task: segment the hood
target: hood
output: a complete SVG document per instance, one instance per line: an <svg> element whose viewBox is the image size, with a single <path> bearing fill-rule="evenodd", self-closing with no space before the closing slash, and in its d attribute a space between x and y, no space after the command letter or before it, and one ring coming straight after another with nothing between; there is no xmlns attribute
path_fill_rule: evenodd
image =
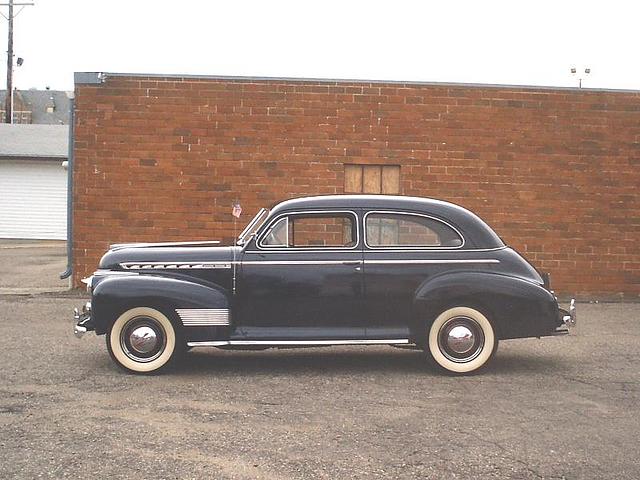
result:
<svg viewBox="0 0 640 480"><path fill-rule="evenodd" d="M201 264L226 262L231 262L235 259L239 257L241 247L235 246L212 246L210 242L199 242L195 243L181 242L179 243L169 243L151 244L147 243L135 244L122 244L112 245L110 249L100 260L99 269L121 270L121 263L128 263L141 264L139 268L152 268L156 265L174 265L179 269L181 264ZM146 267L142 265L146 263Z"/></svg>

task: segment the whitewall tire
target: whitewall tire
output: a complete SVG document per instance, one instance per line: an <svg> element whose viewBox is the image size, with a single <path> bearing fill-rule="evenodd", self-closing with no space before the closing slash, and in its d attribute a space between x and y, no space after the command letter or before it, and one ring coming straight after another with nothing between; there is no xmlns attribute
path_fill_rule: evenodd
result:
<svg viewBox="0 0 640 480"><path fill-rule="evenodd" d="M471 373L481 368L491 359L497 348L498 340L491 322L479 311L469 307L459 306L444 311L437 317L429 329L428 336L428 341L425 349L435 363L449 372L459 374Z"/></svg>
<svg viewBox="0 0 640 480"><path fill-rule="evenodd" d="M172 323L161 311L148 307L136 307L126 311L118 317L107 334L106 343L112 359L121 367L126 370L137 373L149 373L157 371L170 363L176 356L177 351L181 348L178 342L176 329Z"/></svg>

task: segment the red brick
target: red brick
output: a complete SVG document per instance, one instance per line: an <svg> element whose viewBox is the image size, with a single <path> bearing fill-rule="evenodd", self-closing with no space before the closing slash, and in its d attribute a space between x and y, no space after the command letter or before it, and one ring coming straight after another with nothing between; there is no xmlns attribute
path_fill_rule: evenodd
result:
<svg viewBox="0 0 640 480"><path fill-rule="evenodd" d="M551 271L556 292L586 296L640 297L640 198L638 194L640 146L640 96L632 92L617 92L345 82L226 80L180 78L112 77L100 86L82 85L76 87L74 199L74 284L92 271L108 244L117 242L216 238L229 240L233 234L231 203L240 199L247 218L262 206L297 195L343 192L343 163L401 164L402 193L440 198L457 202L481 215L510 244L521 250L538 267Z"/></svg>

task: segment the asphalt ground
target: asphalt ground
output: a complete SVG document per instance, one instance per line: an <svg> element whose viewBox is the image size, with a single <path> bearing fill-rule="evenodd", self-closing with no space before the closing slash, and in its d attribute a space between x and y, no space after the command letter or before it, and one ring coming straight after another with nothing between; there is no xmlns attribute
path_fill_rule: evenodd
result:
<svg viewBox="0 0 640 480"><path fill-rule="evenodd" d="M479 374L467 377L450 377L426 365L419 352L386 347L340 347L242 352L194 349L180 365L164 374L144 377L123 373L109 360L103 338L90 333L80 340L72 336L71 309L87 300L80 291L65 292L57 274L66 267L64 243L0 241L0 479L64 478L255 479L363 478L495 478L640 479L640 347L640 304L578 304L579 325L569 337L503 341L493 362Z"/></svg>
<svg viewBox="0 0 640 480"><path fill-rule="evenodd" d="M39 293L57 291L63 291L69 288L69 281L59 279L59 273L66 271L67 264L66 242L49 240L14 240L0 239L0 294L20 294Z"/></svg>
<svg viewBox="0 0 640 480"><path fill-rule="evenodd" d="M0 479L66 478L253 479L501 478L640 479L640 353L640 304L579 304L579 324L572 336L502 342L494 361L478 375L452 378L426 366L420 353L388 347L340 347L254 352L234 352L211 349L192 350L181 365L156 377L125 374L110 361L102 338L91 333L79 340L73 337L70 310L84 299L39 294L31 296L0 296Z"/></svg>

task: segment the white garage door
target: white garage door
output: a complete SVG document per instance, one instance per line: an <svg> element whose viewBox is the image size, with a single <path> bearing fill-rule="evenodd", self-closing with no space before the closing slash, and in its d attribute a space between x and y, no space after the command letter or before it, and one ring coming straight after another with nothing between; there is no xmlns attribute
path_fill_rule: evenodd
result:
<svg viewBox="0 0 640 480"><path fill-rule="evenodd" d="M67 172L61 165L61 161L0 161L0 238L43 239L66 239L67 193Z"/></svg>

